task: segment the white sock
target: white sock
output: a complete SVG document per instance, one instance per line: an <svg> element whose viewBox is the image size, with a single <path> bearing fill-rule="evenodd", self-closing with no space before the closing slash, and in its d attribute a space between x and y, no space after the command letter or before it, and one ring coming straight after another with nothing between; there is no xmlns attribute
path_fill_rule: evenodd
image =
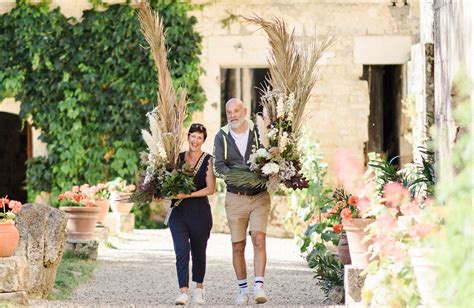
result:
<svg viewBox="0 0 474 308"><path fill-rule="evenodd" d="M243 280L238 280L238 284L239 288L241 294L248 294L249 292L248 286L247 279L241 279Z"/></svg>
<svg viewBox="0 0 474 308"><path fill-rule="evenodd" d="M256 276L255 279L255 287L259 286L263 286L264 284L264 277Z"/></svg>

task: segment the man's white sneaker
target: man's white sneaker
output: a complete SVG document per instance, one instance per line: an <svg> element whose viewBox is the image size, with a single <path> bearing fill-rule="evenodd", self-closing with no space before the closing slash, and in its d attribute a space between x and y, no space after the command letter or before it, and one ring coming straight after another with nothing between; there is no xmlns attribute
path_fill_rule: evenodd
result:
<svg viewBox="0 0 474 308"><path fill-rule="evenodd" d="M187 293L180 293L180 295L176 298L175 303L177 305L187 305L189 300L189 297Z"/></svg>
<svg viewBox="0 0 474 308"><path fill-rule="evenodd" d="M255 302L258 304L262 304L267 302L268 298L265 290L262 284L257 284L254 289L254 294Z"/></svg>
<svg viewBox="0 0 474 308"><path fill-rule="evenodd" d="M235 305L248 305L249 297L248 293L238 293L238 294L235 299Z"/></svg>
<svg viewBox="0 0 474 308"><path fill-rule="evenodd" d="M191 300L193 304L196 304L201 305L205 303L204 293L204 289L200 288L197 288L192 291L192 298Z"/></svg>

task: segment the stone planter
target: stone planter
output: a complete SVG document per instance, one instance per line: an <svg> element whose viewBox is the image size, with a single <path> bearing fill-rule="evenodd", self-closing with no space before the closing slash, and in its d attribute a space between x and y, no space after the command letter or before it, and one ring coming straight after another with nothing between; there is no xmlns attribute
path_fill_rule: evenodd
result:
<svg viewBox="0 0 474 308"><path fill-rule="evenodd" d="M365 268L369 262L368 247L372 244L373 240L365 241L364 243L363 239L369 234L365 231L364 231L367 226L375 221L374 219L353 218L349 221L343 220L343 225L346 232L349 245L349 249L352 266L361 268Z"/></svg>
<svg viewBox="0 0 474 308"><path fill-rule="evenodd" d="M106 200L97 200L96 203L97 206L100 210L98 216L97 221L99 224L103 224L103 222L107 213L109 212L110 203L108 199L104 199Z"/></svg>
<svg viewBox="0 0 474 308"><path fill-rule="evenodd" d="M421 298L422 305L425 307L440 307L436 300L436 295L435 282L437 281L437 277L434 264L430 259L433 254L433 250L428 248L419 248L411 247L408 252L411 259L411 263L415 274L417 287Z"/></svg>
<svg viewBox="0 0 474 308"><path fill-rule="evenodd" d="M11 257L14 253L18 245L19 241L19 232L14 223L15 222L8 222L4 223L0 223L0 257Z"/></svg>
<svg viewBox="0 0 474 308"><path fill-rule="evenodd" d="M69 207L60 207L60 210L66 212L68 219L67 225L66 227L68 240L82 241L86 241L93 240L94 236L94 231L100 209L99 207L76 207L73 206Z"/></svg>
<svg viewBox="0 0 474 308"><path fill-rule="evenodd" d="M110 206L112 210L112 212L116 213L125 214L129 214L132 208L134 203L133 202L129 202L129 199L132 194L130 193L117 193L115 192L110 194Z"/></svg>

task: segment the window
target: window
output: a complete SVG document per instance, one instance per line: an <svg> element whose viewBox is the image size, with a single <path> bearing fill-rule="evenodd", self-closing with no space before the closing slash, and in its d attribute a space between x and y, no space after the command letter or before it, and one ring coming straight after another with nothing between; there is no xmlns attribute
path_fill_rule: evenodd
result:
<svg viewBox="0 0 474 308"><path fill-rule="evenodd" d="M262 108L260 104L261 91L268 86L266 80L269 76L269 70L266 68L252 68L248 67L228 68L222 67L220 71L221 93L221 125L223 126L227 123L225 111L225 103L232 97L238 98L246 104L249 111L248 114L249 118L254 118L255 114L262 112Z"/></svg>

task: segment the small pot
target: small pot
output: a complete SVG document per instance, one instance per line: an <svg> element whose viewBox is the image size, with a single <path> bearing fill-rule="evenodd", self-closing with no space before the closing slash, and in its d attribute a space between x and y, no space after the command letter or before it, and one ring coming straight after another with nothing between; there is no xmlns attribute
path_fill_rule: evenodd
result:
<svg viewBox="0 0 474 308"><path fill-rule="evenodd" d="M8 222L4 223L0 223L0 257L11 257L14 253L18 245L19 241L19 234L18 230L13 222Z"/></svg>

